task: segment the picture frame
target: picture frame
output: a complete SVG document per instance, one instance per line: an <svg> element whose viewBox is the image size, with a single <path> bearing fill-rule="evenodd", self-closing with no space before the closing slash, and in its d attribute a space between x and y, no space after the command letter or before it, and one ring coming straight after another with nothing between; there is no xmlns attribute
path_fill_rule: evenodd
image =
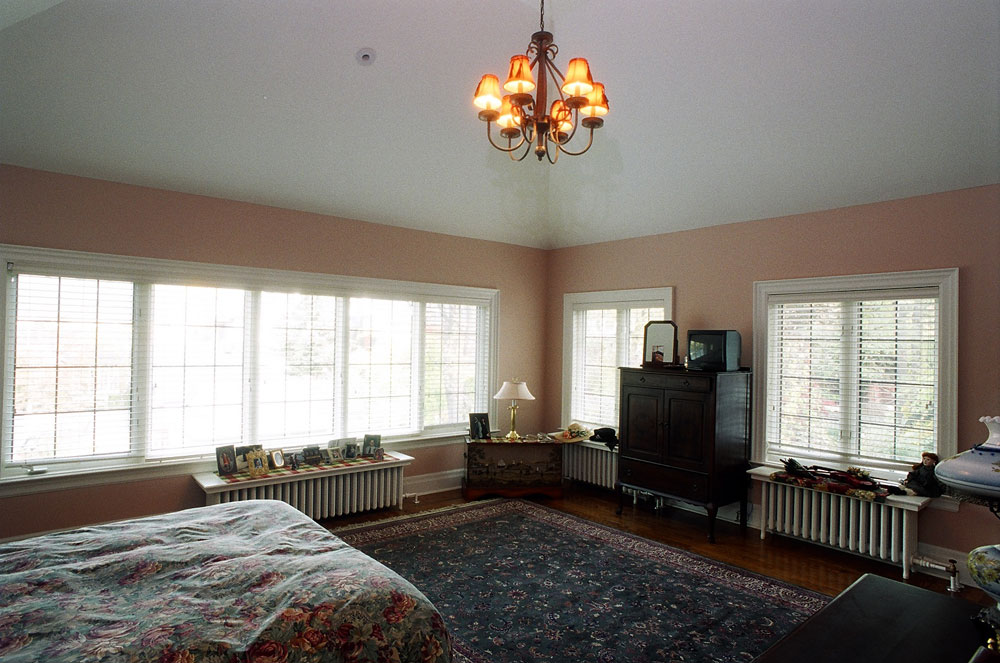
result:
<svg viewBox="0 0 1000 663"><path fill-rule="evenodd" d="M283 451L279 449L267 451L269 468L274 469L279 469L284 467L285 463Z"/></svg>
<svg viewBox="0 0 1000 663"><path fill-rule="evenodd" d="M469 413L470 427L470 438L474 440L484 440L491 439L489 419L488 413Z"/></svg>
<svg viewBox="0 0 1000 663"><path fill-rule="evenodd" d="M318 446L309 446L302 449L304 463L312 464L314 465L322 462L322 456Z"/></svg>
<svg viewBox="0 0 1000 663"><path fill-rule="evenodd" d="M228 476L234 474L237 470L237 462L234 444L216 448L216 453L218 472L219 476Z"/></svg>
<svg viewBox="0 0 1000 663"><path fill-rule="evenodd" d="M248 460L246 456L249 452L257 450L262 450L262 445L258 444L251 445L247 445L235 446L235 455L238 470L248 470Z"/></svg>
<svg viewBox="0 0 1000 663"><path fill-rule="evenodd" d="M328 441L328 448L342 448L346 445L352 443L356 443L358 439L351 437L353 438L346 438L332 439Z"/></svg>
<svg viewBox="0 0 1000 663"><path fill-rule="evenodd" d="M344 459L354 459L358 457L359 453L359 445L355 443L347 443L344 448Z"/></svg>
<svg viewBox="0 0 1000 663"><path fill-rule="evenodd" d="M266 475L268 471L268 465L267 454L261 449L256 449L246 453L246 458L248 466L247 470L251 478L255 478Z"/></svg>
<svg viewBox="0 0 1000 663"><path fill-rule="evenodd" d="M370 457L375 455L375 450L381 447L381 434L365 434L361 455L365 457Z"/></svg>
<svg viewBox="0 0 1000 663"><path fill-rule="evenodd" d="M332 447L327 450L328 451L331 462L344 459L343 450L340 446L335 446L337 447Z"/></svg>
<svg viewBox="0 0 1000 663"><path fill-rule="evenodd" d="M385 451L382 447L378 447L375 451L374 456L375 460L380 461L385 460Z"/></svg>

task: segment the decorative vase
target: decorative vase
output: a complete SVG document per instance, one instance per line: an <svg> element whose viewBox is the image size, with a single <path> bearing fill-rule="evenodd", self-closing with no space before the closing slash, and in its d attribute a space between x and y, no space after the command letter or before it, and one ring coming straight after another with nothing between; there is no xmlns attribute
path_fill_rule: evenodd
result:
<svg viewBox="0 0 1000 663"><path fill-rule="evenodd" d="M973 579L979 587L997 602L997 609L1000 610L1000 545L987 545L975 549L970 552L968 558L968 568Z"/></svg>
<svg viewBox="0 0 1000 663"><path fill-rule="evenodd" d="M937 464L935 473L939 481L952 489L957 498L989 505L992 512L1000 518L1000 416L991 416L978 419L989 429L986 441ZM967 563L972 579L991 597L998 602L995 611L1000 612L1000 544L980 546L969 553Z"/></svg>
<svg viewBox="0 0 1000 663"><path fill-rule="evenodd" d="M986 499L1000 500L1000 416L991 416L978 419L987 425L989 433L986 441L956 455L942 461L935 466L935 473L939 481L960 494L967 494Z"/></svg>

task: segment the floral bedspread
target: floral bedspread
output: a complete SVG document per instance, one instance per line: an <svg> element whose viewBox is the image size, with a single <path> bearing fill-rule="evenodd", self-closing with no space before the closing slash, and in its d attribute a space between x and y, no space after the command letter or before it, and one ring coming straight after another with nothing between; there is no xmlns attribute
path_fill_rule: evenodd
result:
<svg viewBox="0 0 1000 663"><path fill-rule="evenodd" d="M272 663L310 661L449 663L452 642L437 610L417 589L399 575L350 546L283 502L259 500L207 507L37 537L0 545L0 659L6 663L45 662Z"/></svg>

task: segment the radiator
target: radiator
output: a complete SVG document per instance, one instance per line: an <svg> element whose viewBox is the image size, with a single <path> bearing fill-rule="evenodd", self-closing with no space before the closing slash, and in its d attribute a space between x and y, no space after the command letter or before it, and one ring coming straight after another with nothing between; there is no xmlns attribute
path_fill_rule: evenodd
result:
<svg viewBox="0 0 1000 663"><path fill-rule="evenodd" d="M614 489L617 478L618 464L618 451L612 451L603 443L588 441L582 441L563 445L563 474L565 478L592 484L609 489Z"/></svg>
<svg viewBox="0 0 1000 663"><path fill-rule="evenodd" d="M317 470L294 475L275 476L228 484L213 473L195 475L196 480L206 493L206 505L258 499L270 499L283 501L316 520L393 506L403 508L403 468L413 461L412 457L396 452L386 452L386 460L378 463Z"/></svg>
<svg viewBox="0 0 1000 663"><path fill-rule="evenodd" d="M761 503L759 523L762 540L768 532L789 536L901 566L903 578L908 580L917 544L917 514L930 502L929 498L903 496L890 496L882 503L770 481L770 475L775 469L761 467L749 470L752 479L761 482Z"/></svg>

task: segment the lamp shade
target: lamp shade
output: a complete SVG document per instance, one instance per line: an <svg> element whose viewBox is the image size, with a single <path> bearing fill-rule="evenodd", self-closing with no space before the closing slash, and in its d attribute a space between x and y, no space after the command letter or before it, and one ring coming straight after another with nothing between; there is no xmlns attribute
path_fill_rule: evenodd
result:
<svg viewBox="0 0 1000 663"><path fill-rule="evenodd" d="M505 381L498 392L495 394L494 399L503 400L534 400L534 398L523 381Z"/></svg>
<svg viewBox="0 0 1000 663"><path fill-rule="evenodd" d="M561 88L564 93L572 97L583 97L592 91L593 87L593 80L589 68L589 64L585 58L575 58L570 60L565 80Z"/></svg>
<svg viewBox="0 0 1000 663"><path fill-rule="evenodd" d="M499 110L501 106L501 98L498 78L492 74L486 74L482 78L476 90L474 97L474 104L478 107L485 110Z"/></svg>
<svg viewBox="0 0 1000 663"><path fill-rule="evenodd" d="M561 99L557 99L552 103L550 114L554 130L561 133L568 134L573 131L572 112Z"/></svg>
<svg viewBox="0 0 1000 663"><path fill-rule="evenodd" d="M511 95L505 95L502 99L502 105L500 110L500 114L496 122L502 129L516 129L520 124L520 116L511 99Z"/></svg>
<svg viewBox="0 0 1000 663"><path fill-rule="evenodd" d="M511 56L509 75L503 86L506 91L513 93L531 93L535 88L535 84L531 70L530 60L526 54Z"/></svg>
<svg viewBox="0 0 1000 663"><path fill-rule="evenodd" d="M587 116L596 117L602 116L607 114L609 110L608 100L605 94L603 83L594 82L592 91L586 95L587 103L580 109L580 113Z"/></svg>

